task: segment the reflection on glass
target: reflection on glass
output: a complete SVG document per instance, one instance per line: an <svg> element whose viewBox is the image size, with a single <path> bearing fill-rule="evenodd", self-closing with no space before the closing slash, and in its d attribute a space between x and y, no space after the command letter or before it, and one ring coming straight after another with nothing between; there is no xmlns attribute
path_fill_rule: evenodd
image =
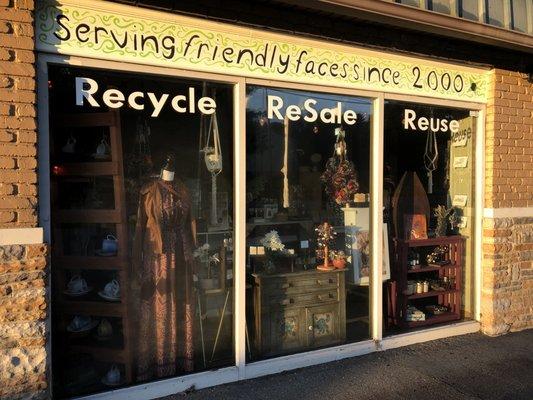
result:
<svg viewBox="0 0 533 400"><path fill-rule="evenodd" d="M399 2L403 4L416 7L420 7L421 5L421 1L419 0L400 0Z"/></svg>
<svg viewBox="0 0 533 400"><path fill-rule="evenodd" d="M492 25L500 27L504 27L505 23L505 12L504 8L505 6L503 0L490 0L486 2L487 22Z"/></svg>
<svg viewBox="0 0 533 400"><path fill-rule="evenodd" d="M479 21L479 1L481 0L462 0L461 3L461 16L464 18L475 21Z"/></svg>
<svg viewBox="0 0 533 400"><path fill-rule="evenodd" d="M474 285L472 264L474 180L475 117L471 117L468 110L434 107L391 101L385 104L384 179L384 220L391 228L393 260L391 281L387 285L384 312L387 316L385 327L387 335L411 329L472 317Z"/></svg>
<svg viewBox="0 0 533 400"><path fill-rule="evenodd" d="M434 11L446 14L450 14L452 10L452 1L450 0L432 0L430 3L430 9Z"/></svg>
<svg viewBox="0 0 533 400"><path fill-rule="evenodd" d="M528 17L526 0L514 0L511 2L512 8L512 13L513 29L517 30L521 32L527 32L527 19Z"/></svg>
<svg viewBox="0 0 533 400"><path fill-rule="evenodd" d="M253 360L369 338L369 303L368 299L369 253L369 227L368 210L371 101L361 98L274 88L248 87L247 98L247 260L247 323L250 346L248 356Z"/></svg>
<svg viewBox="0 0 533 400"><path fill-rule="evenodd" d="M53 357L54 394L58 397L72 397L233 364L233 202L232 87L213 83L94 70L50 66L50 138L52 218L53 318L52 339L55 343ZM125 100L107 108L104 92L110 89L121 91ZM76 105L76 91L85 92L83 105ZM98 107L88 101L89 94Z"/></svg>

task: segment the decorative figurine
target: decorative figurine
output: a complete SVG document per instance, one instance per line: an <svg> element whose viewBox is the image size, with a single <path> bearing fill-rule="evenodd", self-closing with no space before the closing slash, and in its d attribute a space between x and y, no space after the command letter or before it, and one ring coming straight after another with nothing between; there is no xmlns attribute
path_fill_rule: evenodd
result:
<svg viewBox="0 0 533 400"><path fill-rule="evenodd" d="M335 238L337 234L333 228L328 222L324 222L324 223L318 226L315 230L317 233L317 242L318 246L317 253L317 257L324 260L323 264L318 266L317 269L323 271L330 271L334 269L329 263L329 245L331 241Z"/></svg>
<svg viewBox="0 0 533 400"><path fill-rule="evenodd" d="M455 211L453 207L447 209L444 205L438 205L434 211L434 215L437 219L437 225L435 231L435 235L438 237L446 236L447 232L448 224L451 221Z"/></svg>

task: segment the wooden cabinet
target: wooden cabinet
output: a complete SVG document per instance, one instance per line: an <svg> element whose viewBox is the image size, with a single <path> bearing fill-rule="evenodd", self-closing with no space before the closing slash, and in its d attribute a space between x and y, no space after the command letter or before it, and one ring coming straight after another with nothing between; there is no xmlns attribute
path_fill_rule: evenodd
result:
<svg viewBox="0 0 533 400"><path fill-rule="evenodd" d="M271 356L338 344L344 342L346 337L345 328L345 270L337 270L328 272L314 271L307 271L269 275L265 274L253 274L254 282L254 305L255 351L261 356Z"/></svg>
<svg viewBox="0 0 533 400"><path fill-rule="evenodd" d="M461 319L461 296L464 242L465 238L461 236L448 236L427 239L411 240L395 239L396 256L394 276L397 282L397 291L398 295L397 310L398 319L401 327L411 328ZM444 262L440 264L427 263L425 256L438 247L445 248ZM411 321L406 318L408 306L416 307L425 313L425 320ZM408 281L415 282L426 282L430 284L429 290L420 293L408 287ZM420 263L416 265L409 265L409 252L420 252ZM437 314L427 311L427 307L432 305L444 306L448 309Z"/></svg>

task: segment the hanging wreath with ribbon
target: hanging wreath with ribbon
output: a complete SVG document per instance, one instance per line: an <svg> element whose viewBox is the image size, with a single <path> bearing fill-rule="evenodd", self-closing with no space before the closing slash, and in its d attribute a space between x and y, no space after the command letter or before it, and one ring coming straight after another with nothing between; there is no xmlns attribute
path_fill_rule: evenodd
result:
<svg viewBox="0 0 533 400"><path fill-rule="evenodd" d="M346 143L344 139L345 135L345 131L341 128L335 128L335 134L337 137L333 155L326 163L326 168L321 176L321 180L325 187L326 194L339 205L345 204L349 202L357 192L359 188L359 184L357 181L357 174L353 163L347 159L347 154Z"/></svg>

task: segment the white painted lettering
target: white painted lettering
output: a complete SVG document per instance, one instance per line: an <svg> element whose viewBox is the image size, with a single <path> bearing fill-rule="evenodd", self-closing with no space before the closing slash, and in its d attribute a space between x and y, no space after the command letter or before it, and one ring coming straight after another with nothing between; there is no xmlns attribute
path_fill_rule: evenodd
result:
<svg viewBox="0 0 533 400"><path fill-rule="evenodd" d="M81 77L76 77L75 80L76 102L76 105L83 106L83 99L85 98L92 107L99 107L98 102L94 99L92 95L98 91L98 83L94 80L89 78Z"/></svg>

